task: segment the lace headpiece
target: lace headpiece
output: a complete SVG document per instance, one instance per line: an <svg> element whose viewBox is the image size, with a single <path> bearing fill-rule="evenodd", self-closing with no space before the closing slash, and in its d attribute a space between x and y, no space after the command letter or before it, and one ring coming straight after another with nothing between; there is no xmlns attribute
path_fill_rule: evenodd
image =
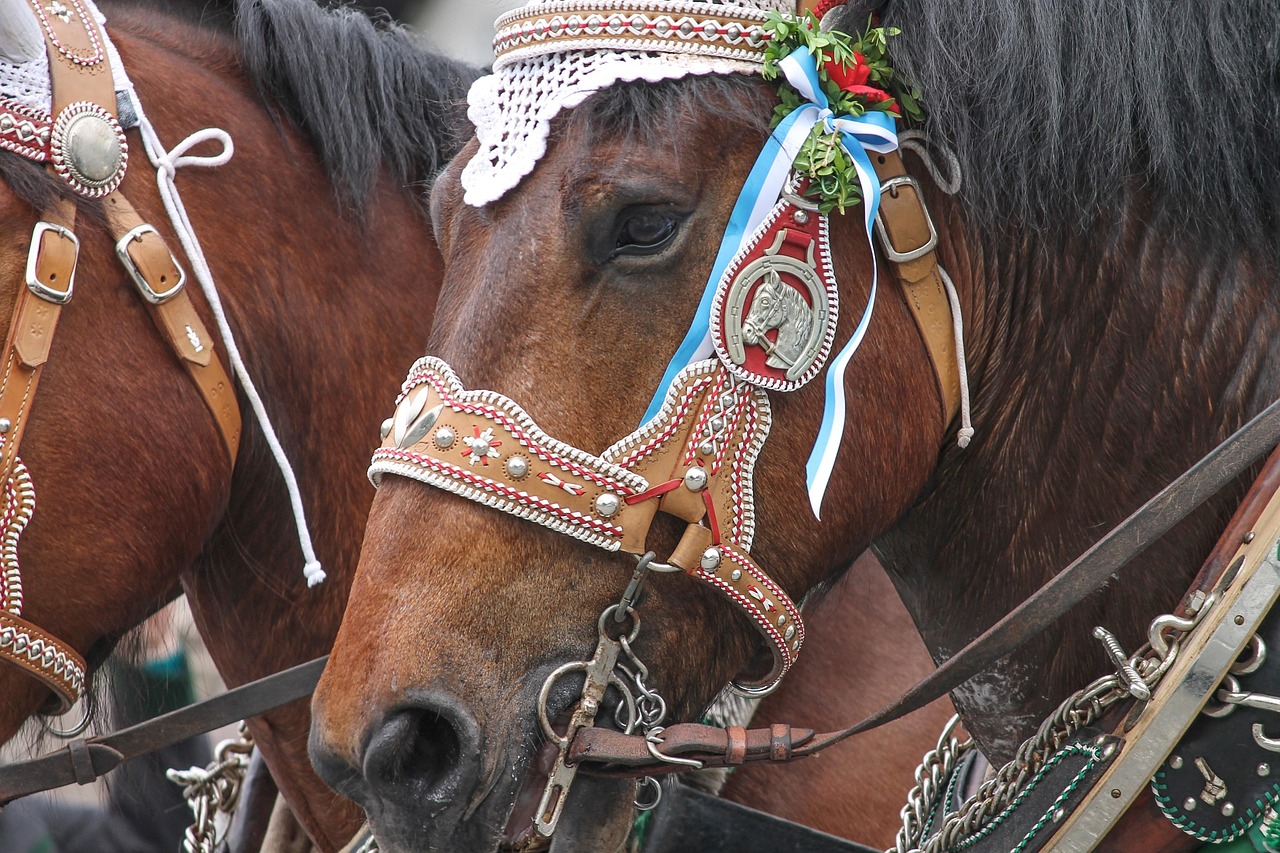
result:
<svg viewBox="0 0 1280 853"><path fill-rule="evenodd" d="M770 11L789 13L793 7L784 0L745 0L736 4L682 0L635 0L624 4L605 0L536 0L497 19L494 72L477 80L470 89L468 115L475 127L480 148L465 167L461 178L467 204L479 207L499 199L530 173L545 151L551 121L560 113L615 83L640 80L658 82L694 74L760 74L767 37L762 26Z"/></svg>

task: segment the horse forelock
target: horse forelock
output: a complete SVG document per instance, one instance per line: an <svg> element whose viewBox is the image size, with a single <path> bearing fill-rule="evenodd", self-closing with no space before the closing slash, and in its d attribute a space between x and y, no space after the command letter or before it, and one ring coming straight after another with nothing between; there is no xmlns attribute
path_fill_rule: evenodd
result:
<svg viewBox="0 0 1280 853"><path fill-rule="evenodd" d="M954 149L963 171L962 199L982 223L1017 221L1044 231L1070 229L1118 214L1135 190L1148 195L1154 207L1174 211L1190 232L1211 239L1274 246L1280 226L1280 84L1280 5L1259 3L1206 4L1180 0L1152 3L1147 0L1048 0L1028 4L1015 0L896 0L883 4L883 22L902 31L889 45L896 65L921 91L930 136ZM836 25L851 32L865 26L866 9L850 9Z"/></svg>

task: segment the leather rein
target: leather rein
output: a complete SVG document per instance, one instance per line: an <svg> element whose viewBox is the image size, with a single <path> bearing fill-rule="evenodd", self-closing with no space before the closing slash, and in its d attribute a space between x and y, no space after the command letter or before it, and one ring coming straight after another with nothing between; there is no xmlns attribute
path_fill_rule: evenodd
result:
<svg viewBox="0 0 1280 853"><path fill-rule="evenodd" d="M234 385L214 353L214 340L202 323L185 288L185 275L157 229L147 223L119 189L127 168L128 146L120 125L106 36L89 9L77 0L44 7L36 0L29 2L40 24L50 59L52 110L48 118L8 102L0 102L0 127L20 134L12 140L0 135L0 145L46 166L81 199L101 199L119 260L150 310L159 331L196 385L217 426L230 461L234 464L242 425ZM0 611L0 658L20 667L52 690L63 713L77 701L85 685L85 661L71 646L23 618L16 540L35 507L34 490L17 453L42 371L47 361L60 313L73 296L80 243L75 233L76 201L64 198L42 212L32 231L24 282L19 285L4 350L4 368L0 378L0 483L5 483L14 522L5 532L3 607Z"/></svg>

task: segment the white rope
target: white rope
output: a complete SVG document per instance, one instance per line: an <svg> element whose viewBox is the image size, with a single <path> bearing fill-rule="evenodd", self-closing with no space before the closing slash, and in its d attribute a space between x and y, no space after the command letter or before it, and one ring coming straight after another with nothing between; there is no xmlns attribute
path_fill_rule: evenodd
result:
<svg viewBox="0 0 1280 853"><path fill-rule="evenodd" d="M178 192L174 179L177 169L187 166L211 168L226 164L234 153L231 136L219 128L206 128L191 134L169 151L165 149L135 95L133 99L146 151L157 173L157 186L176 233L213 314L231 363L285 481L305 562L303 571L310 588L322 582L326 576L314 551L295 474L272 426L262 400L242 359L203 253ZM203 142L215 140L222 144L220 154L208 156L188 155L187 151Z"/></svg>
<svg viewBox="0 0 1280 853"><path fill-rule="evenodd" d="M966 448L975 432L971 422L970 399L963 335L963 319L956 289L954 284L946 270L939 263L938 268L946 291L951 311L958 369L960 392L960 409L961 427L958 432L957 443L960 448Z"/></svg>
<svg viewBox="0 0 1280 853"><path fill-rule="evenodd" d="M914 152L921 161L937 186L947 195L954 195L961 188L962 176L958 158L950 149L929 139L921 130L913 129L901 132L898 137L900 148ZM930 145L942 153L947 162L949 175L945 178L938 169L929 150Z"/></svg>

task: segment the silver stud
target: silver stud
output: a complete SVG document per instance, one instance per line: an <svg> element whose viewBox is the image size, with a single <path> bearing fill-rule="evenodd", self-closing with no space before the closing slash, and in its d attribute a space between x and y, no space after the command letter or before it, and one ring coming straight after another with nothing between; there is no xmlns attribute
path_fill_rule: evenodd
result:
<svg viewBox="0 0 1280 853"><path fill-rule="evenodd" d="M446 449L452 446L456 439L456 433L451 427L443 426L435 432L434 438L436 445L442 449Z"/></svg>
<svg viewBox="0 0 1280 853"><path fill-rule="evenodd" d="M703 442L699 447L699 452L705 456L710 456L714 454L715 450L714 443L707 441L709 442Z"/></svg>
<svg viewBox="0 0 1280 853"><path fill-rule="evenodd" d="M706 549L701 556L700 561L701 568L709 574L713 574L720 565L722 561L721 550L717 547L713 546Z"/></svg>
<svg viewBox="0 0 1280 853"><path fill-rule="evenodd" d="M784 625L787 621L787 617L786 614L781 614L777 620L777 625L780 626Z"/></svg>
<svg viewBox="0 0 1280 853"><path fill-rule="evenodd" d="M529 462L526 457L518 455L513 455L507 459L505 466L507 474L515 479L520 479L526 477L529 471Z"/></svg>
<svg viewBox="0 0 1280 853"><path fill-rule="evenodd" d="M784 639L788 642L795 636L796 630L794 625L791 625L786 628L784 635Z"/></svg>
<svg viewBox="0 0 1280 853"><path fill-rule="evenodd" d="M1169 764L1172 769L1177 770L1182 768L1183 764L1183 759L1177 755L1172 755L1169 759Z"/></svg>
<svg viewBox="0 0 1280 853"><path fill-rule="evenodd" d="M718 432L724 429L725 425L723 418L717 417L710 420L710 426L713 431Z"/></svg>
<svg viewBox="0 0 1280 853"><path fill-rule="evenodd" d="M382 422L380 429L380 439L385 440L390 432L393 424L393 418L388 418ZM7 432L7 425L2 431Z"/></svg>
<svg viewBox="0 0 1280 853"><path fill-rule="evenodd" d="M1197 808L1197 803L1194 797L1189 797L1183 802L1183 807L1185 811L1193 811Z"/></svg>
<svg viewBox="0 0 1280 853"><path fill-rule="evenodd" d="M12 427L12 421L8 418L0 418L0 434L5 434L9 433Z"/></svg>
<svg viewBox="0 0 1280 853"><path fill-rule="evenodd" d="M604 518L611 518L619 511L621 504L619 497L611 492L605 492L598 496L595 501L595 508L597 513Z"/></svg>
<svg viewBox="0 0 1280 853"><path fill-rule="evenodd" d="M740 570L736 569L732 571L730 576L732 581L737 581L741 579L742 573Z"/></svg>
<svg viewBox="0 0 1280 853"><path fill-rule="evenodd" d="M686 20L680 24L679 30L684 35L690 35L693 31L693 22Z"/></svg>
<svg viewBox="0 0 1280 853"><path fill-rule="evenodd" d="M1268 776L1272 770L1267 763L1262 763L1257 766L1256 771L1258 776L1263 777Z"/></svg>
<svg viewBox="0 0 1280 853"><path fill-rule="evenodd" d="M1056 809L1053 815L1052 819L1054 823L1059 823L1065 816L1065 810L1061 809Z"/></svg>
<svg viewBox="0 0 1280 853"><path fill-rule="evenodd" d="M708 480L708 474L706 469L701 466L694 466L689 469L684 476L684 484L690 491L697 492L702 491L707 486Z"/></svg>
<svg viewBox="0 0 1280 853"><path fill-rule="evenodd" d="M803 210L797 210L794 215L793 218L796 223L800 225L804 225L808 223L810 217L807 211Z"/></svg>
<svg viewBox="0 0 1280 853"><path fill-rule="evenodd" d="M1228 801L1221 807L1221 812L1224 817L1229 817L1233 816L1235 809L1234 805Z"/></svg>

